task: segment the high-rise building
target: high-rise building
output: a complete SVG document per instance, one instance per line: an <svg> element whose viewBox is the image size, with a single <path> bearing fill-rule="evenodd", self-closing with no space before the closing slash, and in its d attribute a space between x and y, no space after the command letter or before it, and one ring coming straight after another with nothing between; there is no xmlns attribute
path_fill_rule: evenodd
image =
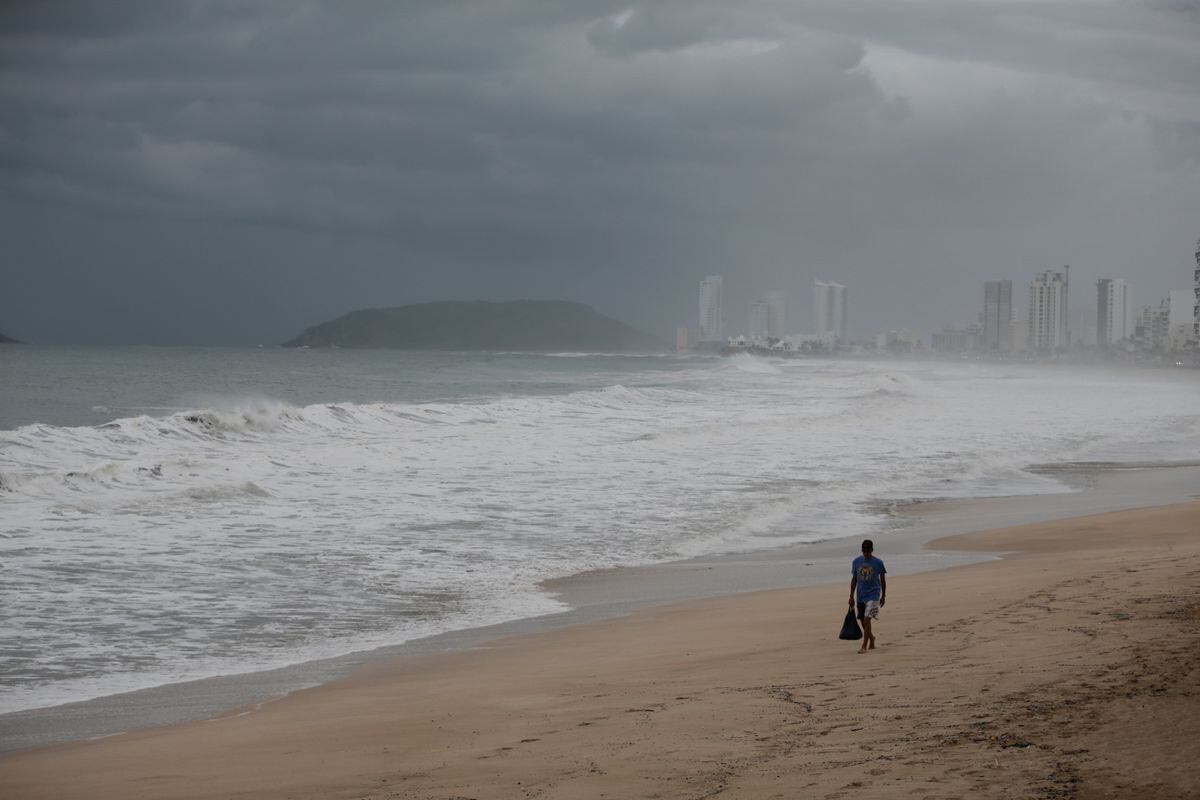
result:
<svg viewBox="0 0 1200 800"><path fill-rule="evenodd" d="M699 302L699 341L704 342L723 341L722 308L722 277L717 275L709 275L700 283Z"/></svg>
<svg viewBox="0 0 1200 800"><path fill-rule="evenodd" d="M783 339L785 335L785 297L782 291L771 291L766 294L765 299L767 306L767 336L772 339Z"/></svg>
<svg viewBox="0 0 1200 800"><path fill-rule="evenodd" d="M1029 326L1029 348L1038 352L1052 352L1069 347L1067 328L1067 284L1063 273L1052 271L1045 271L1038 274L1030 285Z"/></svg>
<svg viewBox="0 0 1200 800"><path fill-rule="evenodd" d="M1142 347L1154 350L1166 350L1169 338L1169 311L1167 302L1164 298L1158 307L1148 305L1143 307L1136 319L1135 334Z"/></svg>
<svg viewBox="0 0 1200 800"><path fill-rule="evenodd" d="M1102 348L1106 348L1133 337L1135 329L1135 314L1132 286L1120 279L1100 279L1097 284L1097 345Z"/></svg>
<svg viewBox="0 0 1200 800"><path fill-rule="evenodd" d="M1010 322L1013 318L1012 305L1012 280L1002 280L985 282L983 334L985 348L992 351L1009 351L1011 347L1009 332Z"/></svg>
<svg viewBox="0 0 1200 800"><path fill-rule="evenodd" d="M816 334L822 336L832 335L837 340L845 340L847 313L847 291L845 285L817 280L814 283L813 305Z"/></svg>
<svg viewBox="0 0 1200 800"><path fill-rule="evenodd" d="M750 310L749 327L749 336L751 340L765 340L769 334L769 306L767 300L762 299L752 303Z"/></svg>

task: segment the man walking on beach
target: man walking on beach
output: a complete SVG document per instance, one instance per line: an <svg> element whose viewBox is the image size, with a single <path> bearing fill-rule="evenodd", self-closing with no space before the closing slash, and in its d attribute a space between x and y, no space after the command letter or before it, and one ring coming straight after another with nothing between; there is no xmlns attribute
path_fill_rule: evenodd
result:
<svg viewBox="0 0 1200 800"><path fill-rule="evenodd" d="M886 569L882 560L873 555L873 541L867 538L862 544L862 555L855 558L852 564L849 605L853 606L857 603L857 618L862 622L864 637L859 653L866 653L868 649L875 649L875 637L872 632L872 620L877 620L886 597Z"/></svg>

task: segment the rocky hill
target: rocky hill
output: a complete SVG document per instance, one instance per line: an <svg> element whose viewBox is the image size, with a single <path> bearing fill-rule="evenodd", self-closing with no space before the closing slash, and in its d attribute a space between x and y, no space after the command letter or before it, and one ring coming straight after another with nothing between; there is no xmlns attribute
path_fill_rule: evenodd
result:
<svg viewBox="0 0 1200 800"><path fill-rule="evenodd" d="M564 351L593 352L664 352L667 346L656 338L600 313L586 305L571 302L523 300L507 302L437 302L399 307L359 310L309 328L283 345L289 347L392 348L403 349L521 351L545 352Z"/></svg>

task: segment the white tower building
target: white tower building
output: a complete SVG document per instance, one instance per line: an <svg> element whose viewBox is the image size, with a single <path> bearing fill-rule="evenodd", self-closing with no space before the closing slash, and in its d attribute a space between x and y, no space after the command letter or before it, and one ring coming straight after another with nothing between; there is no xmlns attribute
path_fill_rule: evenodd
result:
<svg viewBox="0 0 1200 800"><path fill-rule="evenodd" d="M700 342L723 341L722 311L722 290L723 278L718 275L709 275L700 283L699 302L699 338Z"/></svg>
<svg viewBox="0 0 1200 800"><path fill-rule="evenodd" d="M1067 284L1062 272L1046 271L1038 274L1030 286L1029 348L1034 351L1051 352L1068 347L1067 326Z"/></svg>
<svg viewBox="0 0 1200 800"><path fill-rule="evenodd" d="M1169 341L1169 315L1168 302L1165 298L1157 307L1148 305L1143 307L1136 323L1143 346L1156 350L1167 349Z"/></svg>
<svg viewBox="0 0 1200 800"><path fill-rule="evenodd" d="M1097 318L1097 344L1102 348L1106 348L1133 337L1136 321L1132 287L1122 279L1102 279L1098 281Z"/></svg>
<svg viewBox="0 0 1200 800"><path fill-rule="evenodd" d="M844 340L847 316L847 293L845 285L817 280L814 283L814 307L815 333L819 336L831 335L838 340Z"/></svg>

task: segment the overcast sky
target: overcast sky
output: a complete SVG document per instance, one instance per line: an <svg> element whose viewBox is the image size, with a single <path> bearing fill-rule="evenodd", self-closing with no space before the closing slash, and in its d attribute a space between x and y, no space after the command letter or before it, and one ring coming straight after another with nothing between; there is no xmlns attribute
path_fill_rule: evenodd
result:
<svg viewBox="0 0 1200 800"><path fill-rule="evenodd" d="M574 299L667 338L678 325L696 326L698 283L709 272L725 275L727 327L745 330L749 302L770 289L787 293L789 330L806 331L814 277L849 285L851 334L904 326L926 331L977 319L985 280L1010 278L1021 307L1035 271L1072 264L1072 305L1093 304L1097 277L1127 278L1140 306L1189 284L1200 227L1200 0L739 0L685 0L649 3L511 0L402 2L6 2L0 4L0 332L42 342L250 343L282 341L307 326L357 308L449 299Z"/></svg>

